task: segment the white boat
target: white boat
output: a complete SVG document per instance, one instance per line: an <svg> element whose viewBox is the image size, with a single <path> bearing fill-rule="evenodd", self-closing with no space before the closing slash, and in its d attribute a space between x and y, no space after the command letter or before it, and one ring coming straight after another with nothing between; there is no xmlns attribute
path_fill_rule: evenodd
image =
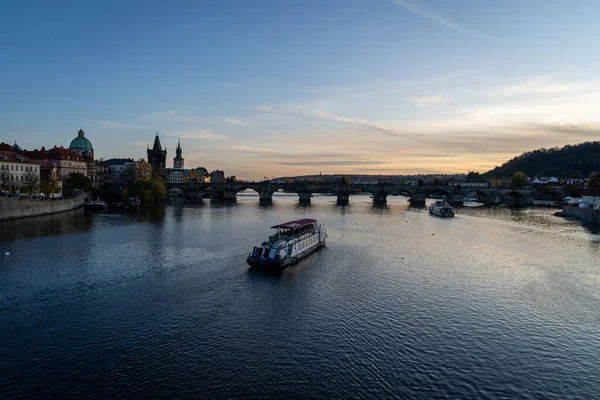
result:
<svg viewBox="0 0 600 400"><path fill-rule="evenodd" d="M100 200L97 200L93 201L89 201L85 203L84 204L84 208L85 210L96 211L101 211L105 209L106 209L106 202Z"/></svg>
<svg viewBox="0 0 600 400"><path fill-rule="evenodd" d="M437 202L431 204L429 208L430 215L431 214L436 215L442 217L454 217L455 213L453 208L447 202L443 201L435 201Z"/></svg>
<svg viewBox="0 0 600 400"><path fill-rule="evenodd" d="M311 219L299 219L270 227L276 230L274 234L270 236L268 240L263 242L260 247L255 247L248 257L246 262L252 267L264 267L276 269L282 268L288 265L294 264L325 245L327 236L326 230L323 224L318 224L317 220Z"/></svg>

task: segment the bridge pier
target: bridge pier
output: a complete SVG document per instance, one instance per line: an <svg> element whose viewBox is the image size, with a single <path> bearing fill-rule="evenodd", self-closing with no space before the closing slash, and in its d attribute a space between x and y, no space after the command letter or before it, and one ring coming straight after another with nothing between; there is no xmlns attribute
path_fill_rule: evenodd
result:
<svg viewBox="0 0 600 400"><path fill-rule="evenodd" d="M484 205L488 206L495 205L501 205L502 203L502 195L498 194L495 194L491 195L487 195L485 198Z"/></svg>
<svg viewBox="0 0 600 400"><path fill-rule="evenodd" d="M417 193L415 193L411 196L410 201L410 206L413 207L424 207L426 203L426 199L425 194Z"/></svg>
<svg viewBox="0 0 600 400"><path fill-rule="evenodd" d="M453 206L462 206L464 201L464 199L463 195L459 194L460 195L452 195L449 201Z"/></svg>
<svg viewBox="0 0 600 400"><path fill-rule="evenodd" d="M236 201L237 197L237 192L230 190L223 190L225 191L221 192L219 197L223 200L228 201Z"/></svg>
<svg viewBox="0 0 600 400"><path fill-rule="evenodd" d="M349 193L338 193L337 196L337 205L348 205L349 203Z"/></svg>
<svg viewBox="0 0 600 400"><path fill-rule="evenodd" d="M387 193L383 192L379 192L374 194L373 195L373 203L381 205L382 204L386 204L387 202Z"/></svg>
<svg viewBox="0 0 600 400"><path fill-rule="evenodd" d="M272 202L272 200L273 192L269 191L260 191L259 194L259 201L262 202Z"/></svg>
<svg viewBox="0 0 600 400"><path fill-rule="evenodd" d="M298 192L299 198L299 202L304 203L310 203L311 199L311 193L309 192Z"/></svg>

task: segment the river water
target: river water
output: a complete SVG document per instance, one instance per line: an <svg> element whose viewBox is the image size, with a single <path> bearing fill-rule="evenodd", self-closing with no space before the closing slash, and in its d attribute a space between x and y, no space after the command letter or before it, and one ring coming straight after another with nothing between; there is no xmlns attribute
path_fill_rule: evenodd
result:
<svg viewBox="0 0 600 400"><path fill-rule="evenodd" d="M390 197L386 207L374 207L368 196L353 196L348 207L335 206L335 197L315 196L311 205L298 205L296 196L276 196L271 206L261 206L255 196L240 196L236 204L170 202L166 208L147 209L138 214L87 214L82 210L47 217L0 223L0 398L271 398L408 399L463 398L600 399L600 232L551 215L554 209L460 208L454 220L432 217L423 209L410 209L405 197ZM269 225L308 216L326 223L329 233L328 246L279 274L249 272L245 260L248 252L270 234Z"/></svg>

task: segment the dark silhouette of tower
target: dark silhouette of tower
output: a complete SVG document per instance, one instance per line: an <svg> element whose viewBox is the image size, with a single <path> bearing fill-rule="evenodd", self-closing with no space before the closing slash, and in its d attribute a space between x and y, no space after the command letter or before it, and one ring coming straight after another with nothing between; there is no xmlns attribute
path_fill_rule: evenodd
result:
<svg viewBox="0 0 600 400"><path fill-rule="evenodd" d="M180 141L178 141L178 145L176 149L176 157L174 157L173 162L173 169L183 169L184 165L184 160L182 156L182 149L180 143Z"/></svg>
<svg viewBox="0 0 600 400"><path fill-rule="evenodd" d="M158 132L155 137L154 143L152 149L148 148L147 151L148 163L152 166L153 170L153 178L157 178L162 177L165 171L166 165L166 159L167 153L166 146L163 151L160 141Z"/></svg>

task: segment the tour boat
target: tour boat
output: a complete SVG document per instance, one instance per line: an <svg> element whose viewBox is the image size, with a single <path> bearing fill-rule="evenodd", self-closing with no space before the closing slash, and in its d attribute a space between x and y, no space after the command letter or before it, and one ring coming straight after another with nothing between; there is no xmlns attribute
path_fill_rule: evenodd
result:
<svg viewBox="0 0 600 400"><path fill-rule="evenodd" d="M442 217L454 217L455 213L452 207L447 202L443 201L435 201L437 202L431 204L429 208L430 215L431 214L436 215Z"/></svg>
<svg viewBox="0 0 600 400"><path fill-rule="evenodd" d="M255 267L280 268L296 263L325 245L327 235L326 230L323 224L318 224L317 220L311 219L299 219L270 227L276 230L274 234L270 236L268 240L263 242L260 247L254 247L253 251L248 255L247 262L251 268Z"/></svg>
<svg viewBox="0 0 600 400"><path fill-rule="evenodd" d="M101 211L105 209L106 209L107 203L101 200L97 200L93 201L89 201L85 203L84 204L84 208L85 210L94 211Z"/></svg>

